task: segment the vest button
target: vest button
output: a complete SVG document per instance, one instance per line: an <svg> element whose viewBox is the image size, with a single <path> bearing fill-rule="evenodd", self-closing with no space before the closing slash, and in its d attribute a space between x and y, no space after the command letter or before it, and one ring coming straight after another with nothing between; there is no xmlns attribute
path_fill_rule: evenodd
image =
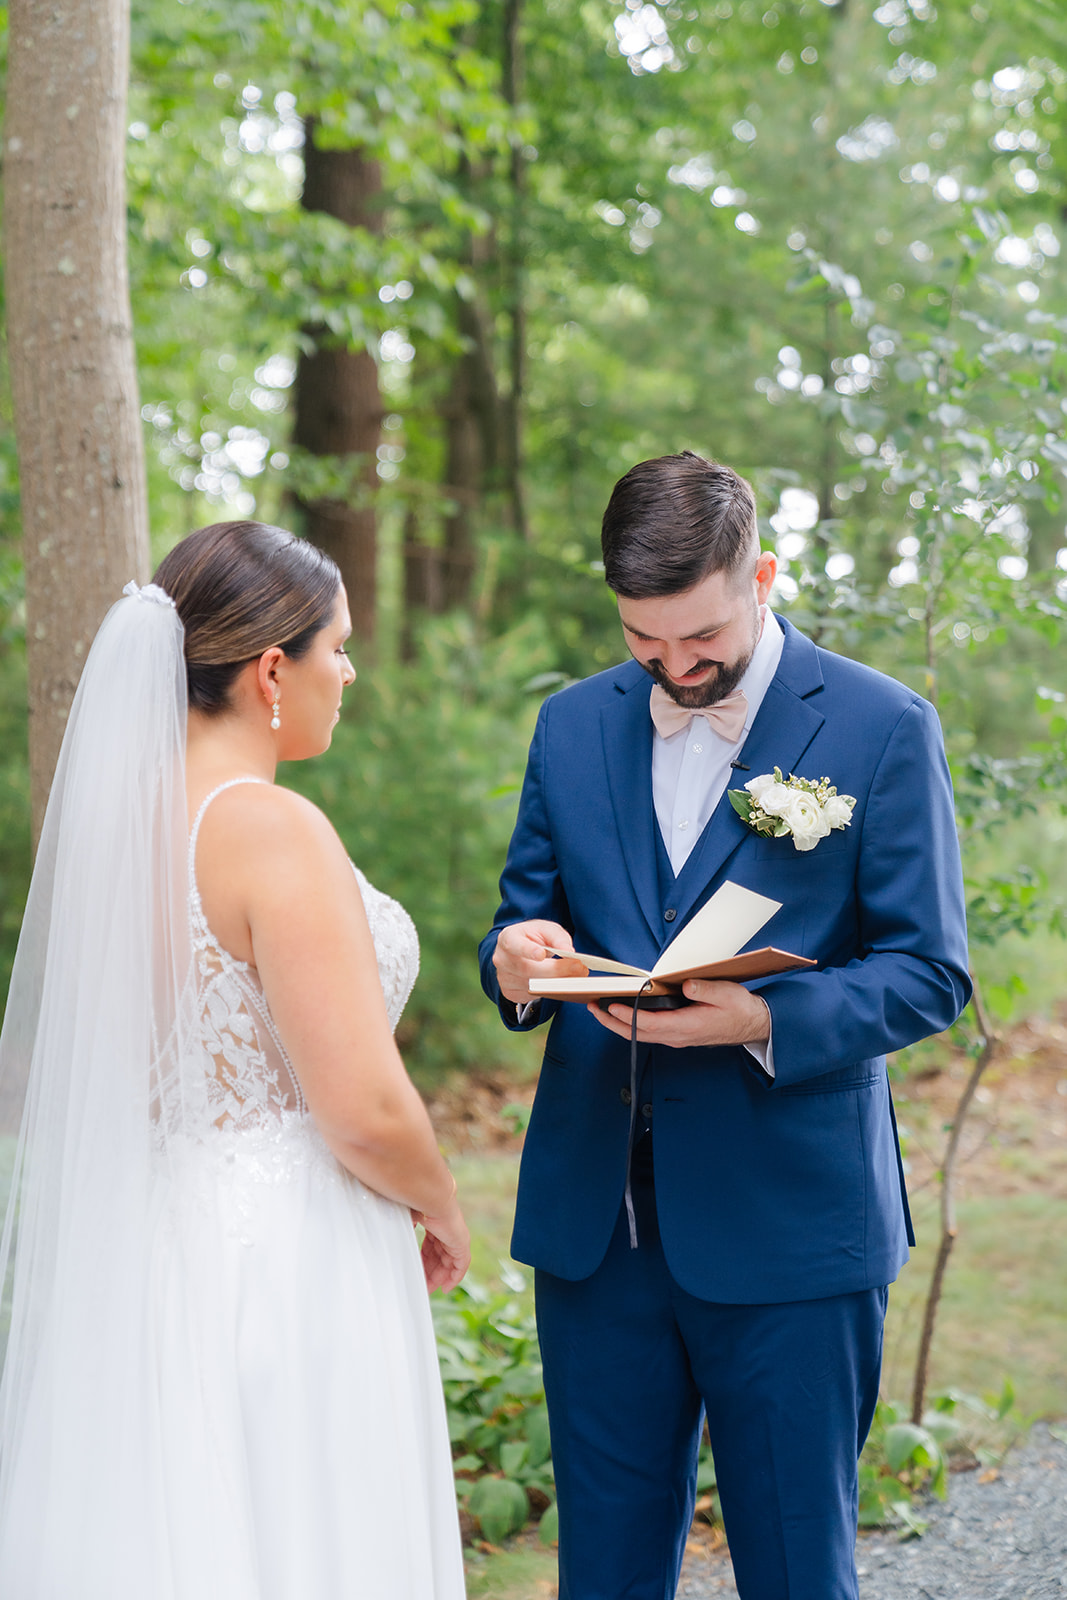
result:
<svg viewBox="0 0 1067 1600"><path fill-rule="evenodd" d="M628 1106L632 1103L632 1095L629 1087L623 1087L620 1091L620 1099L623 1105Z"/></svg>
<svg viewBox="0 0 1067 1600"><path fill-rule="evenodd" d="M667 908L664 913L664 920L668 922L675 920L677 913L676 909L672 908Z"/></svg>
<svg viewBox="0 0 1067 1600"><path fill-rule="evenodd" d="M653 1113L653 1107L652 1103L646 1103L640 1107L642 1117L647 1120L651 1120Z"/></svg>

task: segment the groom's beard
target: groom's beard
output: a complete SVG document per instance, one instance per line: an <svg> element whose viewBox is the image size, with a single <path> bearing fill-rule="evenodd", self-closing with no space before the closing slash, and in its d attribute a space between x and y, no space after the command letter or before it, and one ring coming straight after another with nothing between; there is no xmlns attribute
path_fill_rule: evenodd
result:
<svg viewBox="0 0 1067 1600"><path fill-rule="evenodd" d="M753 640L748 651L732 663L727 664L709 659L698 662L692 670L706 670L713 667L717 669L712 677L699 684L688 687L676 683L668 676L662 662L656 657L641 665L674 702L687 709L698 710L718 703L737 688L750 664L762 630L761 617L757 606L755 611Z"/></svg>

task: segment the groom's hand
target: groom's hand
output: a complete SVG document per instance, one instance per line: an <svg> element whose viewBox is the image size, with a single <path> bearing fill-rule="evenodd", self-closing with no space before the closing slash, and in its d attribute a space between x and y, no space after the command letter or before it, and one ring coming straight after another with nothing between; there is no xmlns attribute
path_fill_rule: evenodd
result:
<svg viewBox="0 0 1067 1600"><path fill-rule="evenodd" d="M551 949L573 951L572 937L563 927L550 921L530 920L505 927L499 935L493 958L501 993L516 1005L523 1005L536 998L527 986L533 978L583 977L589 972L586 966L575 959L558 959L547 953Z"/></svg>
<svg viewBox="0 0 1067 1600"><path fill-rule="evenodd" d="M683 993L695 1004L674 1010L638 1012L637 1041L677 1047L744 1045L766 1042L770 1036L770 1013L765 1001L735 982L692 979L683 984ZM611 1006L607 1014L593 1004L587 1008L597 1020L611 1031L628 1040L631 1035L632 1007L620 1003Z"/></svg>

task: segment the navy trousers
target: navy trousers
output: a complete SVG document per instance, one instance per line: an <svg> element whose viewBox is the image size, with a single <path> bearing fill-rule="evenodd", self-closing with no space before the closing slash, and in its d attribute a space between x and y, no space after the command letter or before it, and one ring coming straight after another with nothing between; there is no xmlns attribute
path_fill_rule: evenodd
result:
<svg viewBox="0 0 1067 1600"><path fill-rule="evenodd" d="M727 1537L741 1600L856 1600L857 1460L871 1422L878 1390L887 1288L798 1303L759 1305L716 1304L697 1300L675 1284L664 1261L655 1215L654 1181L649 1160L635 1163L633 1190L640 1244L631 1251L624 1210L605 1259L591 1278L571 1283L539 1271L536 1277L537 1311L559 1507L560 1600L673 1600L693 1511L698 1445L706 1411Z"/></svg>

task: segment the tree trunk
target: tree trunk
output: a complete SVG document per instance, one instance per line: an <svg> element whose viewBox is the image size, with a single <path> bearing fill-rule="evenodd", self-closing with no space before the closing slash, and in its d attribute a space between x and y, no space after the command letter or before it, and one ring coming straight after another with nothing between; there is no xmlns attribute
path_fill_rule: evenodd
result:
<svg viewBox="0 0 1067 1600"><path fill-rule="evenodd" d="M149 566L147 492L126 258L125 146L129 47L129 0L10 0L4 159L7 323L19 464L26 577L31 793L36 841L71 701L87 649L107 609L130 578L146 579Z"/></svg>
<svg viewBox="0 0 1067 1600"><path fill-rule="evenodd" d="M955 1174L962 1132L981 1078L995 1056L1000 1041L989 1024L979 983L972 973L974 984L972 1005L978 1030L978 1052L951 1122L948 1126L949 1135L941 1171L940 1215L941 1231L938 1251L925 1304L913 1382L911 1421L919 1426L923 1418L933 1337L949 1260L958 1235L958 1226L955 1205Z"/></svg>
<svg viewBox="0 0 1067 1600"><path fill-rule="evenodd" d="M315 456L360 459L357 488L347 494L299 503L304 514L306 536L327 551L339 564L347 591L355 635L368 645L374 642L377 605L377 530L373 496L378 484L376 467L383 412L376 360L369 351L348 349L322 327L305 329L315 348L299 357L295 386L294 443ZM381 169L359 149L320 149L315 142L315 122L307 121L302 204L305 210L325 212L351 226L381 233L383 226Z"/></svg>
<svg viewBox="0 0 1067 1600"><path fill-rule="evenodd" d="M526 510L524 488L524 448L523 433L526 379L525 233L526 183L526 162L521 143L515 138L510 153L511 220L507 267L507 296L510 326L509 335L510 391L504 413L505 441L504 456L512 518L516 534L526 542L531 536ZM504 98L513 109L520 103L524 89L524 58L522 32L524 0L505 0L502 77Z"/></svg>
<svg viewBox="0 0 1067 1600"><path fill-rule="evenodd" d="M424 542L421 537L418 515L414 508L409 508L405 515L403 543L403 613L401 629L401 658L409 662L416 656L419 619L427 614L440 614L445 610L441 550Z"/></svg>
<svg viewBox="0 0 1067 1600"><path fill-rule="evenodd" d="M446 457L444 490L452 504L444 519L443 587L445 608L467 605L471 597L476 560L475 525L486 487L486 479L496 465L498 398L486 315L476 300L457 297L457 324L466 348L453 367L450 388L442 409L445 426Z"/></svg>
<svg viewBox="0 0 1067 1600"><path fill-rule="evenodd" d="M467 604L474 581L475 549L475 524L485 485L486 463L486 441L480 397L485 391L486 374L481 319L474 302L457 298L459 332L467 346L454 365L442 415L445 420L445 490L451 505L445 513L445 549L443 553L443 598L446 608ZM488 378L495 396L497 387L489 373Z"/></svg>

